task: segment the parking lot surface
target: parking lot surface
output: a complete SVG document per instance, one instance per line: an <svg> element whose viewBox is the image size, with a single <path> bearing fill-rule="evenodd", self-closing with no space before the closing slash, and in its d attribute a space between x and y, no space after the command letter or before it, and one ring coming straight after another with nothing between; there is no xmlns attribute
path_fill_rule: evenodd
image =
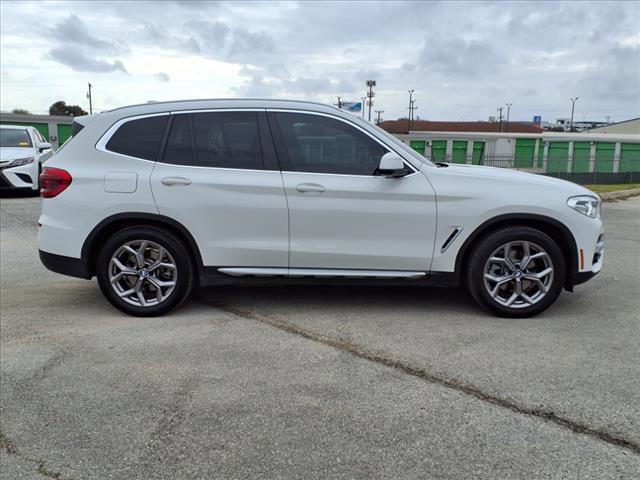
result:
<svg viewBox="0 0 640 480"><path fill-rule="evenodd" d="M170 317L144 319L128 317L109 306L95 282L64 277L45 270L38 261L35 238L40 198L2 198L1 205L0 362L0 477L5 478L117 479L302 478L555 478L570 479L637 478L640 467L640 276L636 265L640 243L640 198L603 205L607 241L604 272L571 294L565 292L547 312L533 319L519 320L494 318L481 311L465 291L421 288L267 287L202 289Z"/></svg>

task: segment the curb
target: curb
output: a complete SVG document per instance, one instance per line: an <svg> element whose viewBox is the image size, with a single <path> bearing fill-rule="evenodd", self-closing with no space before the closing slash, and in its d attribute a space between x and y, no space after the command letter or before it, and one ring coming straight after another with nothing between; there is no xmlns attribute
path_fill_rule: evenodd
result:
<svg viewBox="0 0 640 480"><path fill-rule="evenodd" d="M634 196L640 195L640 188L635 188L633 189L621 190L609 192L604 193L600 194L602 201L609 201L625 199Z"/></svg>

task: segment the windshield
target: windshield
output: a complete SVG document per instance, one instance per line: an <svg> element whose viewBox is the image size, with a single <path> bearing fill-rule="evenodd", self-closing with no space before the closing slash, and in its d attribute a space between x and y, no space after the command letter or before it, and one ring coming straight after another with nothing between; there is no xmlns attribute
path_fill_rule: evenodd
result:
<svg viewBox="0 0 640 480"><path fill-rule="evenodd" d="M417 152L404 143L396 137L376 125L370 123L359 117L354 116L354 119L359 123L374 128L376 132L385 138L396 146L401 149L412 157L421 162L430 165L434 165L428 159Z"/></svg>
<svg viewBox="0 0 640 480"><path fill-rule="evenodd" d="M32 147L32 143L29 135L27 131L28 130L2 128L4 129L0 129L0 147Z"/></svg>

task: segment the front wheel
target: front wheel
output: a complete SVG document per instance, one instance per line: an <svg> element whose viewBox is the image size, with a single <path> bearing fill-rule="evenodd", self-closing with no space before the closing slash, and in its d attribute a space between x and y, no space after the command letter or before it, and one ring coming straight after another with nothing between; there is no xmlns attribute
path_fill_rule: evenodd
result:
<svg viewBox="0 0 640 480"><path fill-rule="evenodd" d="M557 298L561 292L566 279L566 263L562 252L554 240L541 231L527 227L512 227L495 232L482 239L473 252L468 267L467 275L468 287L476 301L487 310L504 317L531 317L548 308Z"/></svg>
<svg viewBox="0 0 640 480"><path fill-rule="evenodd" d="M153 227L131 227L114 234L105 244L97 257L96 272L99 285L104 295L115 307L128 314L138 316L155 316L164 314L181 304L188 296L193 286L194 271L187 250L182 242L170 233Z"/></svg>

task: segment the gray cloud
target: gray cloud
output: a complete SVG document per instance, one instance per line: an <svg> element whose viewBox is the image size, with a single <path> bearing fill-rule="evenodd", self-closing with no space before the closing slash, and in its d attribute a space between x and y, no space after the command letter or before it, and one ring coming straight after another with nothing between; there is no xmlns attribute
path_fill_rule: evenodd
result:
<svg viewBox="0 0 640 480"><path fill-rule="evenodd" d="M63 43L70 44L75 48L86 48L99 50L104 53L107 52L111 53L128 50L127 46L121 42L107 41L90 34L85 24L80 18L75 15L69 15L63 20L55 25L51 30L51 36Z"/></svg>
<svg viewBox="0 0 640 480"><path fill-rule="evenodd" d="M166 83L170 82L170 77L167 73L163 72L159 72L154 75L154 78L158 81L162 83Z"/></svg>
<svg viewBox="0 0 640 480"><path fill-rule="evenodd" d="M495 49L488 41L474 40L467 41L460 38L430 38L426 39L419 57L420 66L431 72L438 72L445 75L459 75L469 77L475 77L479 75L496 71L508 61L506 57Z"/></svg>
<svg viewBox="0 0 640 480"><path fill-rule="evenodd" d="M49 58L78 71L102 73L117 71L127 74L129 74L121 61L116 60L111 63L104 60L92 58L77 50L62 48L55 48L49 52Z"/></svg>

